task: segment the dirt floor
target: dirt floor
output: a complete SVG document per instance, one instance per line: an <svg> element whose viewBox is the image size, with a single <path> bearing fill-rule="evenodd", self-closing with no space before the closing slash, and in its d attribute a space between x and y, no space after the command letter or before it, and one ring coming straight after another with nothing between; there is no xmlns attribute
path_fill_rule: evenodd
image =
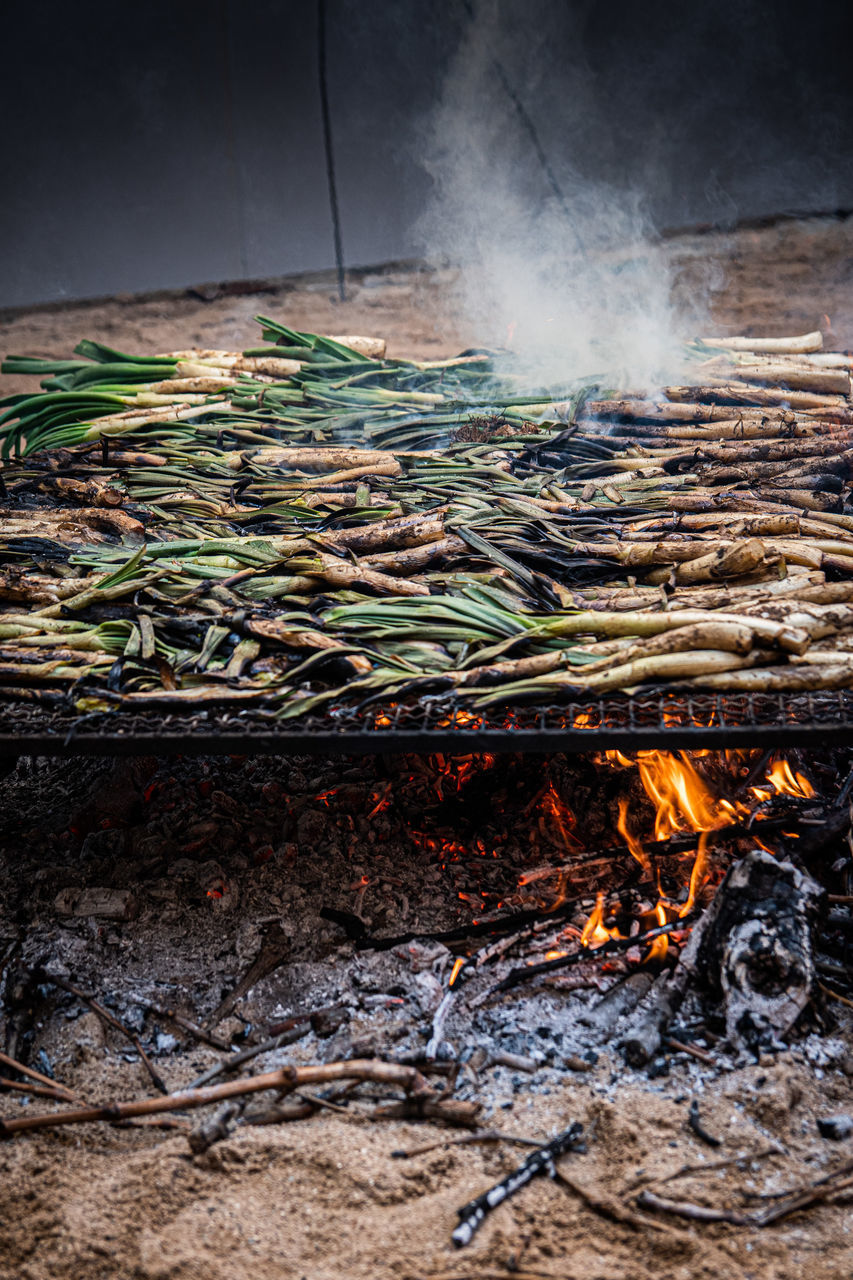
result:
<svg viewBox="0 0 853 1280"><path fill-rule="evenodd" d="M490 1013L457 1011L447 1036L464 1062L456 1096L483 1102L482 1125L506 1134L545 1141L577 1119L589 1133L588 1152L563 1158L559 1169L576 1187L541 1177L489 1216L467 1249L452 1249L456 1210L525 1159L526 1148L507 1142L442 1146L401 1160L392 1153L460 1136L458 1128L375 1116L390 1091L365 1086L358 1102L285 1124L241 1128L200 1156L191 1154L186 1131L87 1125L21 1135L0 1145L0 1280L299 1280L480 1280L551 1277L569 1280L838 1280L853 1274L853 1218L849 1202L819 1205L764 1229L694 1221L642 1211L635 1194L647 1182L674 1199L749 1211L770 1201L753 1198L811 1182L853 1158L853 1138L830 1142L815 1127L818 1117L853 1110L853 1037L849 1010L838 1004L785 1049L750 1062L715 1054L713 1067L674 1051L652 1073L628 1071L618 1051L587 1041L574 1013L600 996L601 975L591 969L572 980L510 994ZM507 898L524 869L559 853L554 826L508 828L487 869L476 850L441 861L454 825L404 851L370 810L382 804L388 764L232 759L120 765L37 760L0 780L0 978L4 1040L92 1103L151 1095L153 1086L135 1049L76 998L45 983L15 987L17 966L26 962L93 992L141 1035L169 1089L183 1088L222 1054L147 1010L150 1002L204 1018L234 986L266 942L284 932L290 955L246 992L217 1029L225 1036L267 1033L277 1022L326 1004L344 1014L254 1061L257 1069L423 1046L447 981L448 949L360 953L320 911L322 904L360 915L377 933L448 925ZM391 355L443 356L469 344L453 324L454 272L404 266L351 274L349 301L337 303L330 274L276 282L251 291L225 286L0 313L0 351L62 356L86 335L125 350L254 345L257 311L311 330L385 335ZM720 330L779 333L811 330L828 317L838 346L853 346L853 219L830 217L675 238L669 243L680 290L688 293L713 280L712 315ZM1 1094L4 1118L49 1110L56 1104L27 1094ZM694 1098L718 1149L704 1144L686 1122ZM331 837L324 793L348 787Z"/></svg>
<svg viewBox="0 0 853 1280"><path fill-rule="evenodd" d="M133 295L0 313L0 353L68 357L83 336L132 352L164 351L194 346L237 350L257 343L258 333L251 317L259 313L276 316L292 327L339 334L366 333L387 338L389 355L430 359L450 355L470 345L473 337L454 323L455 271L405 264L349 273L347 302L339 303L332 272L251 285L205 285L186 290L139 297ZM831 321L832 344L839 349L853 346L853 216L835 216L744 227L728 232L691 233L672 237L666 244L675 282L674 303L707 297L715 331L782 334L805 332ZM5 377L5 394L31 389L32 379Z"/></svg>

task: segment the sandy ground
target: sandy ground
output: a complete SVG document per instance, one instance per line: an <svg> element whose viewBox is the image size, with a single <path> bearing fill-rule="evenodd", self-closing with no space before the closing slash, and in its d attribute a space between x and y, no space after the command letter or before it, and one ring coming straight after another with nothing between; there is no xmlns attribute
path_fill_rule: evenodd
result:
<svg viewBox="0 0 853 1280"><path fill-rule="evenodd" d="M458 1253L449 1245L457 1208L520 1162L524 1150L511 1146L449 1146L399 1161L390 1152L455 1134L438 1126L323 1113L286 1126L239 1131L200 1157L190 1155L185 1134L95 1126L40 1133L0 1145L0 1277L4 1280L290 1280L396 1280L546 1276L582 1280L839 1280L853 1273L853 1220L849 1204L824 1205L763 1230L639 1216L630 1225L607 1216L613 1201L631 1207L638 1179L743 1156L745 1165L683 1175L665 1187L675 1198L742 1208L741 1192L778 1190L810 1181L853 1156L852 1142L830 1143L818 1136L814 1119L831 1111L853 1111L853 1063L849 1050L827 1063L801 1043L765 1063L729 1070L710 1080L702 1093L702 1122L724 1142L712 1152L687 1128L686 1109L697 1083L692 1065L676 1061L667 1077L653 1080L627 1073L618 1054L602 1054L590 1073L561 1072L559 1081L534 1090L521 1078L485 1122L509 1133L545 1139L577 1118L593 1131L588 1154L567 1157L560 1167L600 1202L597 1210L560 1184L542 1178L490 1216L469 1248ZM336 302L331 275L276 282L250 292L215 287L144 298L127 297L0 314L0 351L63 356L85 335L125 350L163 350L191 345L237 348L256 343L252 315L265 311L307 330L381 333L393 355L442 356L471 341L452 324L454 273L401 266L351 275L349 301ZM679 289L688 294L712 275L712 317L721 330L782 333L810 330L827 314L839 346L853 345L853 220L830 218L672 240ZM93 1101L147 1095L151 1086L140 1064L121 1057L125 1044L79 1009L53 1062L58 1075ZM175 1088L213 1060L213 1051L188 1042L162 1068ZM18 927L8 905L0 901L0 955ZM46 1104L2 1095L3 1115L25 1114ZM105 942L121 951L123 925L110 923ZM223 949L233 948L236 925L223 917ZM7 378L6 393L28 387ZM783 1154L760 1156L774 1143ZM53 850L44 848L47 875Z"/></svg>
<svg viewBox="0 0 853 1280"><path fill-rule="evenodd" d="M79 338L86 336L122 350L146 352L192 346L235 349L258 344L258 331L251 318L260 312L285 320L291 327L338 334L369 333L387 338L389 355L433 358L453 354L475 340L454 321L455 271L408 264L349 274L347 302L338 302L332 272L269 282L261 287L218 285L142 297L128 296L0 313L0 352L60 357L70 356ZM853 218L827 217L739 229L728 233L687 234L671 238L667 246L675 279L674 304L706 298L715 331L783 334L813 330L827 317L838 347L853 347ZM32 389L32 379L4 378L5 394Z"/></svg>
<svg viewBox="0 0 853 1280"><path fill-rule="evenodd" d="M132 1276L152 1280L269 1280L303 1276L312 1280L395 1280L460 1276L474 1280L521 1274L581 1280L844 1280L853 1269L850 1205L819 1208L763 1230L639 1217L637 1227L616 1223L561 1185L541 1178L489 1216L469 1248L458 1252L449 1245L456 1209L519 1164L524 1150L510 1146L450 1146L401 1161L390 1153L443 1136L437 1126L363 1121L324 1116L284 1126L241 1132L199 1157L190 1157L185 1137L99 1130L63 1132L14 1141L0 1151L0 1275L5 1280L67 1280ZM815 1086L812 1073L787 1056L763 1073L764 1084L728 1078L702 1113L707 1126L725 1135L722 1159L743 1154L746 1166L685 1175L659 1189L679 1198L741 1207L738 1190L781 1189L821 1175L829 1158L816 1150L811 1114L844 1086ZM638 1180L720 1158L687 1133L684 1095L676 1076L659 1096L627 1083L615 1103L597 1097L595 1082L569 1083L555 1097L518 1099L511 1112L502 1112L501 1127L524 1136L547 1137L577 1117L596 1127L589 1154L566 1157L560 1168L594 1196L613 1199ZM769 1134L786 1145L785 1157L749 1161L750 1154L767 1150Z"/></svg>

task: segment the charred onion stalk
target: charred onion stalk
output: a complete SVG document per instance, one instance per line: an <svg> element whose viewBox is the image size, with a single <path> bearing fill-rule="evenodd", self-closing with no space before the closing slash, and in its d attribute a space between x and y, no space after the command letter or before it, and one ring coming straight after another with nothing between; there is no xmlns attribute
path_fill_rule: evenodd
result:
<svg viewBox="0 0 853 1280"><path fill-rule="evenodd" d="M386 359L381 339L304 334L261 316L262 345L239 352L192 349L136 357L84 340L69 361L10 357L3 369L42 377L41 391L0 402L0 697L70 700L80 711L168 705L258 705L281 717L366 700L428 696L477 710L496 703L594 697L647 685L755 691L840 689L853 686L853 424L849 356L823 351L819 333L788 339L705 339L690 346L684 385L622 397L590 380L538 388L481 353L433 363Z"/></svg>

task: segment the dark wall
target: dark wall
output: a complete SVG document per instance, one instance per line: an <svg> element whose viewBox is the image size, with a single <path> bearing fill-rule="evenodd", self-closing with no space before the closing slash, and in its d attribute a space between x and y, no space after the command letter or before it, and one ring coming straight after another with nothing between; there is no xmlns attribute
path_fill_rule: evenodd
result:
<svg viewBox="0 0 853 1280"><path fill-rule="evenodd" d="M33 3L6 19L1 93L3 198L0 202L0 306L319 269L333 265L333 251L317 80L317 3L153 1L133 6L84 0L77 4ZM531 23L527 4L509 0L501 6L499 53L538 130L555 174L604 179L640 190L655 225L672 226L789 211L820 211L853 206L853 136L846 5L815 2L806 7L749 0L679 5L661 0L553 3ZM345 256L351 266L376 263L421 252L413 227L429 197L430 181L419 162L430 111L468 19L465 0L326 0L328 71ZM518 126L507 102L507 129Z"/></svg>

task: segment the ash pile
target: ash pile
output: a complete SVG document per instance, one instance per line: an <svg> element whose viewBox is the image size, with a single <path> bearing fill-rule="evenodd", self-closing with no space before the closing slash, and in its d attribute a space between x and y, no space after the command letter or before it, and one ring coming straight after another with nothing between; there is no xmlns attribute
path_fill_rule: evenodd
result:
<svg viewBox="0 0 853 1280"><path fill-rule="evenodd" d="M318 762L308 759L140 760L114 765L65 764L58 778L50 761L23 762L2 782L9 819L3 849L2 1025L8 1132L32 1123L35 1107L14 1107L35 1090L61 1104L63 1067L94 1056L142 1066L156 1095L290 1067L381 1059L440 1080L439 1113L472 1124L511 1108L518 1092L550 1091L569 1073L587 1074L605 1094L633 1071L653 1081L679 1067L699 1092L744 1061L768 1062L789 1044L837 1064L844 1059L853 981L853 925L849 839L853 763L845 751L783 756L761 751L610 753L593 756L398 756ZM358 1106L348 1086L297 1106L304 1115L325 1105ZM407 1097L396 1104L416 1115L424 1100Z"/></svg>

